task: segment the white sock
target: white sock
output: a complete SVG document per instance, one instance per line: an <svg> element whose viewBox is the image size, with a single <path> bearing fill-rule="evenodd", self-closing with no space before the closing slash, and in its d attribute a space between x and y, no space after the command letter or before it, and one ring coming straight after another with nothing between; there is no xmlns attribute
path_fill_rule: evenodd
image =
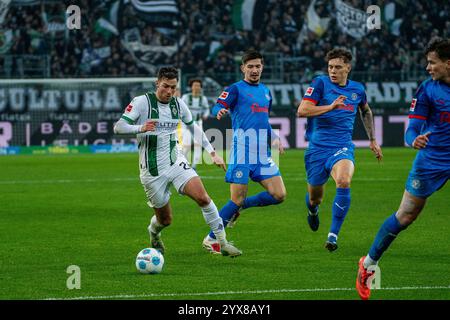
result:
<svg viewBox="0 0 450 320"><path fill-rule="evenodd" d="M160 234L161 230L165 228L166 226L162 224L159 223L156 217L156 215L153 215L152 219L151 217L151 222L148 228L149 232L153 234L158 238L160 237Z"/></svg>
<svg viewBox="0 0 450 320"><path fill-rule="evenodd" d="M209 226L210 227L219 243L222 245L226 244L226 235L225 230L223 224L222 218L220 218L217 208L213 201L211 199L211 202L207 205L201 208L204 218L206 222Z"/></svg>
<svg viewBox="0 0 450 320"><path fill-rule="evenodd" d="M369 255L370 254L367 254L363 263L364 267L365 268L367 269L368 267L373 265L377 265L378 261L372 259Z"/></svg>

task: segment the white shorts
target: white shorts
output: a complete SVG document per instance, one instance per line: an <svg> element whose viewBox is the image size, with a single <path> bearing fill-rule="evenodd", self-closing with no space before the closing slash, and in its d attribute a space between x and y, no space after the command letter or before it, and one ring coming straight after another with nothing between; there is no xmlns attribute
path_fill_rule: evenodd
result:
<svg viewBox="0 0 450 320"><path fill-rule="evenodd" d="M193 178L198 176L196 172L192 169L184 156L179 154L176 162L169 168L157 176L151 176L148 172L145 174L140 176L141 182L144 188L148 201L148 206L155 208L160 208L166 205L169 201L171 193L170 188L172 183L178 193L182 195L186 183Z"/></svg>

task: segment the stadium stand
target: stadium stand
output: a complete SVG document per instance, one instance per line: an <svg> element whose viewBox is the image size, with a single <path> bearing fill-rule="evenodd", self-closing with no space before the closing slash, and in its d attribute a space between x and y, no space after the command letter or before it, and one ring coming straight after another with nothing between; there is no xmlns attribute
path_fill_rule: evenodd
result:
<svg viewBox="0 0 450 320"><path fill-rule="evenodd" d="M347 46L355 52L354 74L380 74L386 81L386 71L398 70L401 77L389 71L388 76L397 80L403 77L415 78L424 70L421 50L433 34L448 37L450 33L450 2L436 0L411 3L405 0L389 1L360 0L342 1L353 8L363 10L373 3L382 7L382 26L379 32L367 32L364 37L356 38L342 31L337 24L336 1L314 1L313 10L319 19L329 19L327 27L321 36L307 29L309 2L294 0L281 1L267 0L256 0L250 26L242 26L239 20L239 9L234 0L180 0L174 1L174 10L163 19L160 11L159 18L135 4L152 1L127 1L119 0L75 1L81 7L82 29L69 31L64 28L65 9L72 1L34 0L12 0L1 25L0 62L3 71L1 76L6 78L43 77L63 78L70 77L129 77L150 75L158 66L174 64L186 74L215 77L221 83L229 83L238 73L236 59L245 48L253 47L262 51L267 58L272 74L278 72L277 80L304 82L318 71L324 71L323 54L333 46Z"/></svg>

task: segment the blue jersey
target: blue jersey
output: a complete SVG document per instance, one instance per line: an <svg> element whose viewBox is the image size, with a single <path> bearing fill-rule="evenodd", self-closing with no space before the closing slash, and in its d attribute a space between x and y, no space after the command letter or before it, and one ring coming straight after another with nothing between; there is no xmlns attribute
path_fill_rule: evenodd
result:
<svg viewBox="0 0 450 320"><path fill-rule="evenodd" d="M261 158L270 157L270 142L272 131L269 121L269 115L272 103L272 97L269 89L263 83L255 84L248 83L244 79L226 88L219 97L216 104L213 108L212 112L215 116L221 108L225 108L229 110L231 116L233 133L233 139L231 148L232 156L230 160L236 162L236 157L242 158L237 154L237 150L245 150L245 154L252 154L252 156L257 156L257 161L260 162L260 155L266 155Z"/></svg>
<svg viewBox="0 0 450 320"><path fill-rule="evenodd" d="M450 169L450 86L442 81L435 81L430 78L424 81L419 87L411 104L409 115L409 119L419 119L424 121L420 134L431 132L427 146L419 151L420 157L426 161L416 161L415 166L422 166L428 169Z"/></svg>
<svg viewBox="0 0 450 320"><path fill-rule="evenodd" d="M364 87L361 83L349 80L345 86L340 86L331 82L329 76L318 76L312 80L310 87L306 91L303 99L310 101L319 106L328 105L332 104L335 99L342 95L347 97L344 103L345 105L315 117L308 117L307 124L306 138L309 142L309 147L354 147L352 139L355 118L358 107L366 104L367 100Z"/></svg>

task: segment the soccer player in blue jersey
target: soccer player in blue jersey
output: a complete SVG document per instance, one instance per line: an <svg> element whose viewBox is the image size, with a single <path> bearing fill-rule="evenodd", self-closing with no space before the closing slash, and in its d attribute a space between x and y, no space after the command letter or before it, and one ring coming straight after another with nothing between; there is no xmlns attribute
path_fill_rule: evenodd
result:
<svg viewBox="0 0 450 320"><path fill-rule="evenodd" d="M286 194L286 190L278 168L272 159L270 149L272 140L276 141L280 152L285 152L279 140L275 135L269 123L269 117L272 101L272 97L270 91L260 80L263 69L263 56L255 50L247 50L242 57L241 71L244 75L244 79L229 86L221 94L212 110L212 114L216 116L219 120L228 113L231 115L233 134L233 138L231 146L229 163L225 179L230 185L231 198L219 212L225 226L234 221L239 215L240 210L252 207L258 207L278 204L284 201ZM203 247L214 253L220 253L220 247L215 238L214 233L210 232L203 240ZM256 195L247 197L249 179L259 183L267 190Z"/></svg>
<svg viewBox="0 0 450 320"><path fill-rule="evenodd" d="M405 136L406 143L415 149L419 150L407 179L403 196L399 209L385 220L381 226L367 255L362 257L359 261L359 267L356 282L356 288L361 298L365 300L370 297L370 287L366 281L375 273L370 267L376 265L383 254L400 232L413 223L425 206L427 198L442 187L450 177L450 39L444 39L436 38L431 41L424 52L427 58L427 70L431 76L420 85L411 104L409 118L409 124Z"/></svg>
<svg viewBox="0 0 450 320"><path fill-rule="evenodd" d="M305 200L308 211L307 220L311 229L316 232L319 227L319 207L324 195L324 186L331 174L336 184L336 195L333 202L332 213L332 221L325 247L331 252L337 249L337 241L339 232L350 207L351 198L350 186L354 170L354 145L352 141L352 135L356 114L359 109L365 129L370 140L370 147L380 162L382 158L382 152L375 138L372 112L367 102L363 84L347 79L351 69L352 54L344 49L334 49L327 53L328 69L328 76L323 75L314 78L310 86L306 91L297 111L299 117L307 117L307 126L306 137L309 142L308 148L305 153L305 164L307 176L308 190Z"/></svg>

